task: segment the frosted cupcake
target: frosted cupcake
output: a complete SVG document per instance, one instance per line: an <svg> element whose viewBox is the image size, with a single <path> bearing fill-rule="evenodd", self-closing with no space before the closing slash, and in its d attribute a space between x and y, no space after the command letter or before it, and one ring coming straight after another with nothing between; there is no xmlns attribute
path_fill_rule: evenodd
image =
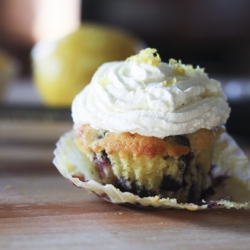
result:
<svg viewBox="0 0 250 250"><path fill-rule="evenodd" d="M198 67L194 68L190 65L185 65L172 59L167 63L162 62L156 50L150 48L141 51L138 55L132 56L125 61L105 63L95 73L90 84L80 93L75 98L72 105L72 115L74 123L75 141L78 148L88 159L91 163L91 170L101 184L111 184L122 192L128 192L141 197L150 197L158 196L162 198L175 198L179 202L196 202L200 200L208 186L207 177L211 168L212 154L214 143L223 130L222 126L225 124L230 112L226 98L222 91L220 83L208 77L204 70Z"/></svg>

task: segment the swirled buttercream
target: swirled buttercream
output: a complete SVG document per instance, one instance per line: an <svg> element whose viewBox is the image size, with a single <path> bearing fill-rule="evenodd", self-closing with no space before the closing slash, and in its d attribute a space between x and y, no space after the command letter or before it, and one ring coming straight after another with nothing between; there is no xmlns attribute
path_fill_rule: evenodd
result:
<svg viewBox="0 0 250 250"><path fill-rule="evenodd" d="M161 138L171 135L177 135L191 133L203 128L211 129L217 126L224 124L229 116L230 110L226 97L222 90L220 82L209 78L203 70L198 67L194 69L191 65L185 65L172 59L167 63L161 62L160 58L155 49L147 49L125 61L104 63L97 71L94 75L89 85L75 97L72 106L72 115L75 126L80 126L83 124L89 124L96 129L102 129L118 133L123 132L138 133L145 136L153 136Z"/></svg>

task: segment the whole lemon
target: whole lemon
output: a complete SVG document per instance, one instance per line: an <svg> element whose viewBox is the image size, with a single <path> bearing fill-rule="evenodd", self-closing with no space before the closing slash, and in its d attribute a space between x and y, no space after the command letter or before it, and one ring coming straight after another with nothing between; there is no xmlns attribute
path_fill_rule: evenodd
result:
<svg viewBox="0 0 250 250"><path fill-rule="evenodd" d="M138 51L139 41L138 39L123 31L105 26L93 24L83 24L78 30L55 42L42 42L35 45L32 51L33 71L33 76L34 82L45 104L52 107L70 107L76 94L80 92L91 80L92 76L99 66L104 63L110 61L115 61L124 60Z"/></svg>

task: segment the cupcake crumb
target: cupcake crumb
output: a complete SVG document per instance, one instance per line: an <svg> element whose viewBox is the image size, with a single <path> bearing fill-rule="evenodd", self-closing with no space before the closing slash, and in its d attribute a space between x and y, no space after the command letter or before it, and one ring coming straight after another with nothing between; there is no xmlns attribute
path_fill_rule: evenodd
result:
<svg viewBox="0 0 250 250"><path fill-rule="evenodd" d="M4 187L5 190L12 189L14 188L14 186L9 184Z"/></svg>
<svg viewBox="0 0 250 250"><path fill-rule="evenodd" d="M155 196L154 198L154 202L158 202L160 198L159 196Z"/></svg>

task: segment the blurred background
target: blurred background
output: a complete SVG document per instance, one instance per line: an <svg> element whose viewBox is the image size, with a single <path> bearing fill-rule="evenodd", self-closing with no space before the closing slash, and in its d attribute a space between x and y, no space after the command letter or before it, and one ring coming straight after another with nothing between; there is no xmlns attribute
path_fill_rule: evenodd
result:
<svg viewBox="0 0 250 250"><path fill-rule="evenodd" d="M4 142L16 139L41 140L54 142L63 132L71 128L70 106L73 96L85 86L98 66L106 61L117 60L122 60L146 46L157 48L163 60L167 62L169 58L181 59L183 63L198 65L205 68L210 77L220 80L227 95L232 109L231 116L227 125L229 132L242 140L246 140L250 136L248 116L250 108L250 1L246 0L223 0L219 1L213 0L204 1L192 0L187 1L155 0L81 0L0 0L0 89L1 93L0 116L0 137Z"/></svg>
<svg viewBox="0 0 250 250"><path fill-rule="evenodd" d="M213 0L203 1L193 0L187 1L151 0L122 1L108 0L104 1L98 0L93 0L89 1L83 1L82 20L89 21L97 21L103 23L115 25L127 29L142 38L149 46L158 48L163 60L168 61L169 57L179 58L186 62L205 66L208 72L212 74L219 74L236 75L249 74L249 69L248 65L250 58L250 33L249 29L250 19L250 2L246 0L237 1L237 0L228 1L224 0L219 1Z"/></svg>
<svg viewBox="0 0 250 250"><path fill-rule="evenodd" d="M157 48L165 61L171 57L179 58L190 63L204 65L211 74L249 75L248 65L250 58L250 34L249 30L250 18L250 2L246 0L233 0L229 1L225 0L218 1L210 0L203 2L196 0L185 2L178 0L174 1L164 0L129 0L125 1L107 0L71 0L43 0L0 0L0 45L22 60L24 73L30 71L30 61L29 52L34 44L45 37L51 39L66 35L79 26L79 22L92 22L114 26L128 31L134 34L144 41L149 46Z"/></svg>

